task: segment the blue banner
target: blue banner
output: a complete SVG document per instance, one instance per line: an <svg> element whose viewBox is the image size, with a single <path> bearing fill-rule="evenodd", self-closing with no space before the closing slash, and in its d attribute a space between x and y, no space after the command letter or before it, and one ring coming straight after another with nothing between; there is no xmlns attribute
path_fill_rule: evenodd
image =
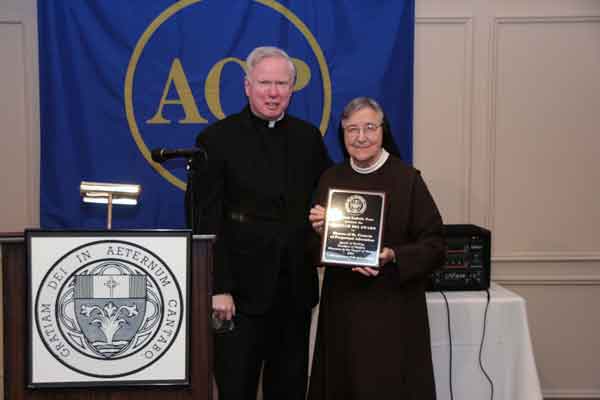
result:
<svg viewBox="0 0 600 400"><path fill-rule="evenodd" d="M348 1L311 0L295 1L257 0L253 1L189 0L174 1L120 0L56 1L38 0L40 86L41 162L40 212L42 228L102 228L106 223L106 207L81 203L79 192L80 181L136 183L143 187L137 207L115 206L113 210L113 228L180 228L184 226L183 198L186 180L184 160L172 160L160 165L151 161L150 150L157 148L184 148L193 146L196 136L210 123L241 110L246 103L243 86L245 58L256 46L271 45L284 49L294 60L299 74L288 113L312 122L321 129L332 159L342 160L336 131L342 109L355 96L369 96L380 102L387 114L404 160L412 162L414 0Z"/></svg>

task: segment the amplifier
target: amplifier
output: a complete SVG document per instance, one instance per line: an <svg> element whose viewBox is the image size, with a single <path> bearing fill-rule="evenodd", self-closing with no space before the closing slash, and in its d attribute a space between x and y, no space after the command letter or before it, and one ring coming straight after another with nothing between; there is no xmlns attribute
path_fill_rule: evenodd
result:
<svg viewBox="0 0 600 400"><path fill-rule="evenodd" d="M447 247L447 255L445 265L430 274L427 291L478 290L489 289L491 272L491 232L484 228L469 224L446 224L445 228Z"/></svg>

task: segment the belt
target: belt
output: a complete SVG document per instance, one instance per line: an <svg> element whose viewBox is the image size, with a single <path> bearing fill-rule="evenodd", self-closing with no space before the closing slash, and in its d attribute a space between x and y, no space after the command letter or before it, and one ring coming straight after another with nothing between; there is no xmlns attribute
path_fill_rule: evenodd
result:
<svg viewBox="0 0 600 400"><path fill-rule="evenodd" d="M240 223L265 222L269 222L273 223L282 221L277 217L263 216L259 216L245 213L237 212L229 212L229 219Z"/></svg>

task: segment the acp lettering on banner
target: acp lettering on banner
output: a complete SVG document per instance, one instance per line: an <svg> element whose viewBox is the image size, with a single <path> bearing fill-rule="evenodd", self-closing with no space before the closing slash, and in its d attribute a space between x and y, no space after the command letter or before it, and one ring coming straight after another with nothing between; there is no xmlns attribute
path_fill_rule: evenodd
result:
<svg viewBox="0 0 600 400"><path fill-rule="evenodd" d="M173 122L163 116L164 105L179 105L183 110L185 118L176 121L181 124L208 123L208 120L201 115L198 109L197 103L180 59L175 57L172 64L155 114L145 122L149 124L169 124ZM222 119L226 117L221 104L220 86L222 70L227 63L237 63L243 73L246 69L246 63L239 58L228 57L217 62L210 70L206 78L204 89L205 99L209 109L215 118ZM311 75L308 65L300 59L292 58L297 74L296 80L293 91L300 91L310 83ZM171 89L177 94L174 98L169 96Z"/></svg>

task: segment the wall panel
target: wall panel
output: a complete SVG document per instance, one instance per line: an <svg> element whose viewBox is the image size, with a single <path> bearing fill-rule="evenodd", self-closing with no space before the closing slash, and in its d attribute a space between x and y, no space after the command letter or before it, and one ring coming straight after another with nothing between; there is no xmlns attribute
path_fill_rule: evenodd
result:
<svg viewBox="0 0 600 400"><path fill-rule="evenodd" d="M0 137L0 187L2 187L2 207L6 210L0 219L0 231L14 231L21 230L31 218L33 206L31 200L29 187L32 163L30 139L27 135L27 115L26 92L24 26L19 20L4 20L0 18L0 69L1 73L0 78L0 113L1 128Z"/></svg>
<svg viewBox="0 0 600 400"><path fill-rule="evenodd" d="M455 223L469 219L470 164L471 124L472 28L470 18L418 18L416 22L415 44L414 123L414 163L422 172L446 222Z"/></svg>
<svg viewBox="0 0 600 400"><path fill-rule="evenodd" d="M600 236L594 233L600 221L597 192L592 189L593 183L600 181L600 136L597 131L600 124L600 80L597 75L600 70L600 18L505 18L497 20L495 41L496 69L494 108L493 206L492 224L495 234L495 256L509 256L535 254L570 257L583 255L600 259Z"/></svg>
<svg viewBox="0 0 600 400"><path fill-rule="evenodd" d="M598 376L600 369L600 358L597 353L600 348L600 337L597 329L589 329L600 326L600 314L597 310L600 297L600 286L583 286L564 284L558 286L514 286L510 288L527 299L528 318L531 326L535 328L531 330L532 342L545 398L600 398L600 380ZM552 297L554 301L548 302Z"/></svg>

